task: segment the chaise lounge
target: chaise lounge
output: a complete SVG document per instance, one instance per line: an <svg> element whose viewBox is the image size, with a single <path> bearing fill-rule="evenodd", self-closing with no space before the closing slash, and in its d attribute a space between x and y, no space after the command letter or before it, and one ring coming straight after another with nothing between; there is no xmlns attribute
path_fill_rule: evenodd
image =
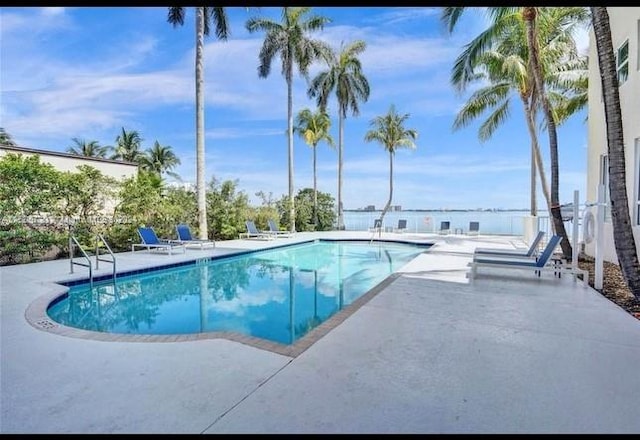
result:
<svg viewBox="0 0 640 440"><path fill-rule="evenodd" d="M137 232L141 239L141 243L133 243L131 249L133 253L137 247L145 248L150 252L153 250L167 251L170 256L174 249L181 248L183 253L187 251L184 245L174 240L163 239L159 239L152 227L138 227Z"/></svg>
<svg viewBox="0 0 640 440"><path fill-rule="evenodd" d="M184 245L187 247L193 247L203 249L207 247L215 247L215 241L198 239L193 238L189 226L185 224L178 224L176 227L176 231L178 238L176 242Z"/></svg>

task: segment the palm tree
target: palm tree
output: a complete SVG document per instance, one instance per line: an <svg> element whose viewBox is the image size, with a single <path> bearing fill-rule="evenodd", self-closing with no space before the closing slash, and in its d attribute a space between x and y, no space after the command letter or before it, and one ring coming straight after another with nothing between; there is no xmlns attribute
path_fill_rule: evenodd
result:
<svg viewBox="0 0 640 440"><path fill-rule="evenodd" d="M391 105L387 114L383 116L379 116L373 119L370 123L371 129L365 135L364 140L368 142L375 141L380 143L389 154L389 198L381 214L380 219L381 223L392 202L393 192L393 158L398 148L405 148L416 149L414 141L418 135L416 129L405 129L404 124L410 115L408 113L401 115L396 112L394 105Z"/></svg>
<svg viewBox="0 0 640 440"><path fill-rule="evenodd" d="M607 131L607 139L609 163L609 185L611 212L615 248L623 276L631 292L636 298L640 298L640 267L631 224L626 186L624 142L621 110L615 57L613 47L608 13L606 7L591 7L592 24L596 42L601 81Z"/></svg>
<svg viewBox="0 0 640 440"><path fill-rule="evenodd" d="M287 105L288 123L288 168L290 231L295 232L294 176L293 161L293 116L292 93L293 69L295 64L302 75L306 77L310 65L327 48L320 41L309 38L307 33L322 29L330 20L326 17L315 15L305 18L311 11L311 7L283 7L281 23L265 18L252 18L247 21L246 27L249 32L263 31L266 33L264 42L259 55L260 63L258 69L259 77L264 78L268 77L274 57L279 53L282 64L282 73L286 80L288 101Z"/></svg>
<svg viewBox="0 0 640 440"><path fill-rule="evenodd" d="M7 133L3 127L0 127L0 146L16 147L17 145L12 138L12 137L8 132Z"/></svg>
<svg viewBox="0 0 640 440"><path fill-rule="evenodd" d="M147 149L146 154L141 160L141 164L144 169L160 175L165 173L175 178L179 179L178 175L171 170L180 164L180 160L172 150L172 146L163 146L156 140L152 148Z"/></svg>
<svg viewBox="0 0 640 440"><path fill-rule="evenodd" d="M222 40L226 40L229 32L227 19L224 7L196 7L196 40L195 73L196 117L196 180L199 228L198 229L199 238L204 240L208 239L208 231L206 211L206 188L205 165L204 122L204 70L203 66L204 36L209 36L211 23L215 25L216 36ZM169 7L168 20L174 27L184 24L185 7Z"/></svg>
<svg viewBox="0 0 640 440"><path fill-rule="evenodd" d="M491 137L497 128L509 115L511 95L518 95L522 103L531 141L532 155L532 201L531 214L535 216L535 169L539 171L542 189L549 208L551 204L551 199L539 145L536 126L536 114L538 103L532 76L528 68L528 49L524 36L525 30L520 14L514 15L509 25L493 43L492 47L481 54L473 61L473 75L464 77L455 68L452 75L452 84L461 91L472 81L482 81L490 83L474 92L459 112L453 124L454 130L465 126L488 110L494 110L479 128L479 140L484 141ZM583 91L587 76L585 57L578 57L576 46L571 36L560 24L569 8L547 8L544 22L545 26L540 28L539 37L544 43L541 53L541 60L545 67L545 81L554 87L548 91L553 95L553 109L557 119L562 122L586 104L586 95Z"/></svg>
<svg viewBox="0 0 640 440"><path fill-rule="evenodd" d="M137 130L127 131L122 126L122 132L115 139L116 144L114 148L115 152L112 158L132 162L139 163L144 154L141 148L142 139Z"/></svg>
<svg viewBox="0 0 640 440"><path fill-rule="evenodd" d="M333 139L329 133L331 122L329 115L324 110L320 109L314 113L309 109L305 108L298 113L293 131L298 133L301 138L312 148L313 152L313 217L314 225L317 229L318 222L317 213L317 152L316 148L318 143L323 140L333 147L334 143Z"/></svg>
<svg viewBox="0 0 640 440"><path fill-rule="evenodd" d="M73 146L69 146L66 151L76 155L90 157L105 158L110 147L106 146L101 146L98 141L94 140L90 141L86 141L82 139L76 138L72 138L72 141L76 144Z"/></svg>
<svg viewBox="0 0 640 440"><path fill-rule="evenodd" d="M455 66L462 82L472 77L474 61L498 38L505 29L512 25L512 22L520 16L524 22L525 26L528 51L528 68L531 73L535 87L533 92L542 107L549 139L551 170L551 179L550 192L551 204L549 208L552 215L552 224L556 234L562 236L561 246L565 259L571 259L572 250L562 218L559 200L558 181L559 166L558 159L558 147L556 125L554 113L545 89L543 69L539 55L539 37L536 18L539 11L546 8L524 7L488 7L492 25L468 44L463 53L456 61ZM566 14L559 25L568 29L574 28L587 19L588 15L587 9L583 7L573 7L570 14ZM465 7L448 7L443 10L442 18L450 31L452 31L463 12Z"/></svg>
<svg viewBox="0 0 640 440"><path fill-rule="evenodd" d="M344 123L349 109L355 117L359 115L359 104L368 100L370 91L369 84L362 71L361 63L358 57L365 49L366 45L364 41L358 40L346 45L342 44L338 55L332 50L323 51L323 57L328 66L328 70L321 72L312 80L308 92L310 98L316 97L318 106L325 109L331 93L335 90L338 103L339 130L338 163L338 230L344 229L342 194L343 144L344 132Z"/></svg>

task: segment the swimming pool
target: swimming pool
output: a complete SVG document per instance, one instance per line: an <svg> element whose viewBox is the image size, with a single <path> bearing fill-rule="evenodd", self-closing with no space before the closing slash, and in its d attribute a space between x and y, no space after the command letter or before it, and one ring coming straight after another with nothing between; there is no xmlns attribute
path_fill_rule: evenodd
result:
<svg viewBox="0 0 640 440"><path fill-rule="evenodd" d="M317 241L252 252L232 257L202 259L187 265L120 277L115 281L94 283L92 290L87 283L71 286L69 292L48 306L47 315L54 321L70 327L106 333L152 335L168 335L216 332L233 332L283 344L293 344L314 328L353 302L426 249L424 245L385 242L316 240Z"/></svg>

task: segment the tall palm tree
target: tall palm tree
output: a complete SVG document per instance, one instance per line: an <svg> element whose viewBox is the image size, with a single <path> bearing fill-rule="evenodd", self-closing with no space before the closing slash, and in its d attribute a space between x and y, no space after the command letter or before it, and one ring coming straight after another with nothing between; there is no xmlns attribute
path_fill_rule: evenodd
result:
<svg viewBox="0 0 640 440"><path fill-rule="evenodd" d="M293 161L293 121L292 88L294 63L302 75L307 76L309 66L326 48L322 42L309 38L308 33L322 29L330 20L325 17L317 15L306 17L311 11L311 7L284 7L282 13L282 21L279 23L267 18L252 18L247 21L246 27L249 32L263 31L266 33L264 42L259 55L260 63L258 69L259 77L264 78L268 77L274 57L279 53L282 64L281 70L287 84L287 94L288 98L287 107L288 121L287 125L288 147L288 170L290 231L295 232L294 176Z"/></svg>
<svg viewBox="0 0 640 440"><path fill-rule="evenodd" d="M365 102L369 99L370 87L367 79L363 74L361 62L358 57L366 48L365 41L357 40L347 45L342 44L338 55L332 50L323 51L323 57L328 66L328 70L320 72L311 82L308 92L309 97L317 99L317 103L320 108L326 108L331 93L335 91L338 104L339 129L338 164L338 230L344 229L342 194L342 183L344 124L349 109L353 116L358 116L360 102Z"/></svg>
<svg viewBox="0 0 640 440"><path fill-rule="evenodd" d="M75 138L71 138L75 145L67 147L67 152L77 155L89 157L106 158L107 153L110 147L106 146L101 146L98 141L94 140L90 141L87 141L83 139Z"/></svg>
<svg viewBox="0 0 640 440"><path fill-rule="evenodd" d="M615 57L613 47L608 13L606 7L591 7L592 24L595 36L602 87L606 126L609 163L609 187L611 206L611 215L616 253L625 280L634 297L640 298L640 267L631 224L626 186L624 142L621 110Z"/></svg>
<svg viewBox="0 0 640 440"><path fill-rule="evenodd" d="M16 147L17 145L14 141L11 135L2 127L0 127L0 146L3 146Z"/></svg>
<svg viewBox="0 0 640 440"><path fill-rule="evenodd" d="M553 110L545 89L543 69L539 55L539 40L536 17L542 8L528 7L489 7L488 11L491 19L491 25L467 45L464 52L456 61L455 67L463 80L472 76L474 60L487 50L499 35L520 15L525 24L529 69L532 75L535 87L534 92L542 108L546 127L549 137L550 161L551 165L550 206L552 224L556 234L562 236L561 247L565 258L571 259L572 250L562 218L559 200L558 179L559 170L557 133ZM565 28L571 29L585 22L588 17L588 10L583 7L573 7L570 14L566 14L559 25ZM448 7L443 10L442 19L448 27L449 31L452 31L466 7Z"/></svg>
<svg viewBox="0 0 640 440"><path fill-rule="evenodd" d="M309 108L305 108L298 113L293 131L298 133L301 138L312 148L313 152L313 219L316 229L318 225L317 210L317 146L320 141L326 141L330 146L334 147L334 141L329 132L331 125L331 120L328 114L324 110L320 109L313 113Z"/></svg>
<svg viewBox="0 0 640 440"><path fill-rule="evenodd" d="M226 13L224 7L196 7L196 40L195 73L196 117L196 181L198 212L198 230L199 238L204 240L208 239L208 229L206 211L206 188L205 165L204 120L204 70L203 66L204 36L209 36L211 24L215 24L215 32L217 37L222 40L226 40L229 34L229 30ZM174 27L184 25L185 7L169 7L168 20Z"/></svg>
<svg viewBox="0 0 640 440"><path fill-rule="evenodd" d="M365 133L364 140L368 142L375 141L381 144L385 150L389 153L389 197L380 217L381 223L392 202L393 192L393 160L395 153L398 148L405 148L416 149L414 141L418 137L418 132L414 129L408 129L403 126L410 115L408 113L401 115L397 113L394 105L391 105L386 115L375 117L370 123L371 129Z"/></svg>
<svg viewBox="0 0 640 440"><path fill-rule="evenodd" d="M474 92L459 112L453 124L454 130L465 126L488 110L494 110L479 128L479 140L484 141L491 137L497 128L509 115L511 95L518 95L522 104L531 142L532 156L532 201L535 200L535 170L538 170L542 188L547 203L547 207L551 207L551 199L539 145L536 126L537 96L534 92L535 86L528 64L528 49L524 36L525 30L521 14L516 14L510 22L511 26L494 41L491 48L482 53L474 60L472 76L464 77L454 69L452 76L452 84L458 89L463 90L471 81L482 81L489 84ZM553 109L557 119L562 122L586 104L583 88L587 77L585 57L579 57L572 37L559 24L566 12L566 8L547 8L539 36L542 41L541 61L545 67L545 81L552 86L548 92L553 95ZM535 204L531 211L535 215Z"/></svg>
<svg viewBox="0 0 640 440"><path fill-rule="evenodd" d="M122 129L121 134L118 135L115 140L116 145L114 147L115 152L112 158L132 162L139 163L144 154L141 148L142 139L138 131L134 130L128 131L127 132L123 126Z"/></svg>
<svg viewBox="0 0 640 440"><path fill-rule="evenodd" d="M179 176L171 170L181 163L179 159L172 150L171 145L163 146L156 140L151 148L147 149L145 155L141 160L141 164L144 169L152 172L158 175L165 173L175 178L179 178Z"/></svg>

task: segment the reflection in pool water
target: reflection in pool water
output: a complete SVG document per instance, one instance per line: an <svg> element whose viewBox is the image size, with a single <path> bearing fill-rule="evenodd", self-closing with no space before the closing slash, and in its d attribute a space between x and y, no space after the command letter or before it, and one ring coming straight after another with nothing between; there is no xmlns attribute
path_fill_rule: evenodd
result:
<svg viewBox="0 0 640 440"><path fill-rule="evenodd" d="M48 308L50 318L64 325L88 330L112 333L168 335L222 331L235 332L286 344L290 344L358 298L424 250L424 246L382 242L345 242L318 241L220 259L200 261L195 264L122 277L115 282L96 283L91 290L87 284L72 287L67 296Z"/></svg>

